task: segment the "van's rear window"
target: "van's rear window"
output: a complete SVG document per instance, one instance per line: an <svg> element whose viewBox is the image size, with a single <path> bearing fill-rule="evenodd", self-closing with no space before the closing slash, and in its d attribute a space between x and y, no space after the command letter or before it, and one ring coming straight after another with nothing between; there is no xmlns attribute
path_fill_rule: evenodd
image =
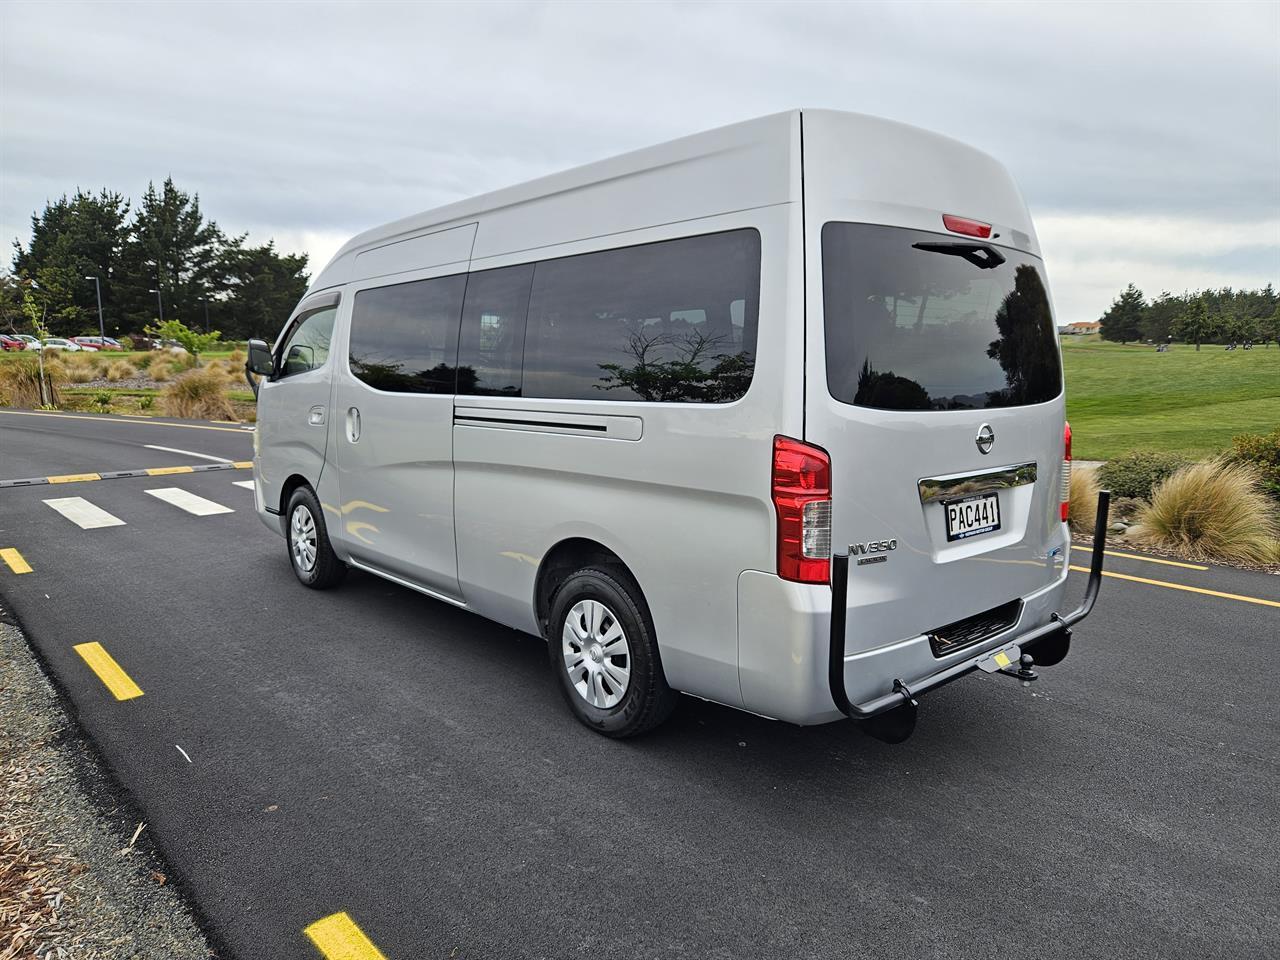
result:
<svg viewBox="0 0 1280 960"><path fill-rule="evenodd" d="M1062 381L1055 325L1040 260L1016 250L957 236L875 225L831 222L822 227L822 250L827 378L829 391L839 401L866 407L896 410L949 410L1018 406L1048 401L1061 393Z"/></svg>

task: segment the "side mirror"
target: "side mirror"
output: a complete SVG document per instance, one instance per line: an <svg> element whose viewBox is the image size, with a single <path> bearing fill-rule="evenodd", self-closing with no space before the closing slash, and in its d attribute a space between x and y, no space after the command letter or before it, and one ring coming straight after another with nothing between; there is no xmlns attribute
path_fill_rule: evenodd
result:
<svg viewBox="0 0 1280 960"><path fill-rule="evenodd" d="M258 390L258 384L253 378L253 374L269 378L274 373L274 362L270 347L265 341L251 338L248 342L248 356L245 366L245 375L256 397Z"/></svg>

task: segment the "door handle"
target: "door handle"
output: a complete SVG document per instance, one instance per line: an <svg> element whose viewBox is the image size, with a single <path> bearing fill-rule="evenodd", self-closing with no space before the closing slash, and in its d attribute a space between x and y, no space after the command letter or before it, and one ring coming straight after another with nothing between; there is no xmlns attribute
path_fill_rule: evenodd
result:
<svg viewBox="0 0 1280 960"><path fill-rule="evenodd" d="M310 408L308 415L308 423L311 425L323 425L325 422L325 408L321 405L315 405Z"/></svg>
<svg viewBox="0 0 1280 960"><path fill-rule="evenodd" d="M350 442L354 443L359 440L361 431L361 422L359 409L355 407L351 407L347 409L346 420L347 435Z"/></svg>

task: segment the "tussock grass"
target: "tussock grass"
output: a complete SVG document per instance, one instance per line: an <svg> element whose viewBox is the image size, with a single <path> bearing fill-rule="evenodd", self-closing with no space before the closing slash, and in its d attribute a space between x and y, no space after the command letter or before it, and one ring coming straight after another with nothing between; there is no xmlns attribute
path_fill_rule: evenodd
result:
<svg viewBox="0 0 1280 960"><path fill-rule="evenodd" d="M132 364L125 360L117 360L110 363L106 368L105 376L107 380L113 382L125 379L136 377L138 372Z"/></svg>
<svg viewBox="0 0 1280 960"><path fill-rule="evenodd" d="M173 369L163 358L157 357L153 357L147 371L149 376L154 380L158 382L166 382L173 379Z"/></svg>
<svg viewBox="0 0 1280 960"><path fill-rule="evenodd" d="M1133 543L1153 546L1190 559L1203 560L1229 560L1256 564L1276 562L1280 557L1280 525L1274 513L1274 506L1262 490L1257 469L1249 464L1235 463L1219 458L1190 465L1179 470L1154 489L1150 502L1138 511L1136 526L1130 529L1128 539Z"/></svg>
<svg viewBox="0 0 1280 960"><path fill-rule="evenodd" d="M40 405L39 360L34 354L23 354L0 366L0 405L28 408L35 408ZM46 398L54 405L58 404L57 385L66 382L68 372L54 351L46 351L44 366L46 381ZM47 353L54 353L51 358Z"/></svg>
<svg viewBox="0 0 1280 960"><path fill-rule="evenodd" d="M1074 466L1070 475L1069 490L1069 505L1068 522L1071 529L1077 533L1091 535L1094 531L1096 519L1098 495L1100 487L1097 477L1097 472L1094 468Z"/></svg>
<svg viewBox="0 0 1280 960"><path fill-rule="evenodd" d="M74 383L85 383L96 378L97 374L91 363L73 363L67 364L66 375L69 382Z"/></svg>
<svg viewBox="0 0 1280 960"><path fill-rule="evenodd" d="M230 420L235 419L233 408L226 392L226 379L221 373L204 368L187 371L181 375L161 393L161 406L165 415L182 418Z"/></svg>

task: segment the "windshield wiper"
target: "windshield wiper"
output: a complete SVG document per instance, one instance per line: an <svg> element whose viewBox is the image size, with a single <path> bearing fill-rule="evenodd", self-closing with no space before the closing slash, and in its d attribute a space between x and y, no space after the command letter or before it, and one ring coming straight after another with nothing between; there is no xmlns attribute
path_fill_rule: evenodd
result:
<svg viewBox="0 0 1280 960"><path fill-rule="evenodd" d="M992 246L960 242L924 242L913 244L913 248L936 253L960 257L980 269L993 269L1006 262L1006 258Z"/></svg>

